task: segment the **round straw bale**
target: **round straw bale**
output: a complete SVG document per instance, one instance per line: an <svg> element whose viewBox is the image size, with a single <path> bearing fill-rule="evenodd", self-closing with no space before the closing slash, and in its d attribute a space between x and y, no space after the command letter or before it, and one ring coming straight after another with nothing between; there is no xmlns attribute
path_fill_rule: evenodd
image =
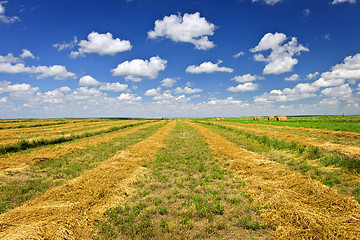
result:
<svg viewBox="0 0 360 240"><path fill-rule="evenodd" d="M287 121L287 117L285 116L277 116L276 120L279 121Z"/></svg>
<svg viewBox="0 0 360 240"><path fill-rule="evenodd" d="M273 116L268 116L268 120L274 120L276 118Z"/></svg>
<svg viewBox="0 0 360 240"><path fill-rule="evenodd" d="M220 121L220 118L216 118L216 121Z"/></svg>
<svg viewBox="0 0 360 240"><path fill-rule="evenodd" d="M260 121L260 117L253 117L253 120L256 121Z"/></svg>

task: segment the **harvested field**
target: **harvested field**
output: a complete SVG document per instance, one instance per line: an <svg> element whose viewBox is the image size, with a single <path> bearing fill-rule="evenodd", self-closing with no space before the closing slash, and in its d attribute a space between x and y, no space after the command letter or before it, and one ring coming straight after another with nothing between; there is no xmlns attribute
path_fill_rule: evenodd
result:
<svg viewBox="0 0 360 240"><path fill-rule="evenodd" d="M53 147L48 147L33 151L29 153L19 154L3 158L0 159L0 174L5 171L7 172L12 171L17 171L35 163L41 161L57 158L59 157L81 149L83 149L95 144L99 144L110 141L115 138L117 138L124 135L133 133L139 129L146 127L152 124L156 124L156 122L150 123L133 128L123 132L119 132L108 134L104 136L100 136L89 139L82 140L67 144L57 146Z"/></svg>
<svg viewBox="0 0 360 240"><path fill-rule="evenodd" d="M351 132L336 131L319 129L310 128L300 127L279 126L270 125L258 124L250 124L232 123L234 124L244 126L253 126L258 127L256 126L272 128L277 129L282 129L297 130L305 131L313 133L326 134L342 137L356 138L360 139L360 135L359 133Z"/></svg>
<svg viewBox="0 0 360 240"><path fill-rule="evenodd" d="M242 127L237 125L229 124L223 124L226 126L234 127L240 129L250 132L262 135L266 135L272 138L283 139L291 142L295 142L305 146L311 146L318 147L327 151L332 152L337 152L351 157L360 158L360 147L332 143L327 141L315 139L313 138L296 135L288 133L281 132L270 130L261 129L246 127Z"/></svg>
<svg viewBox="0 0 360 240"><path fill-rule="evenodd" d="M154 157L160 147L161 147L166 136L174 126L175 121L162 128L149 138L133 146L126 150L120 152L112 158L102 163L96 168L83 174L79 177L69 182L51 190L22 206L4 214L0 215L0 237L3 239L21 239L25 238L40 239L86 239L90 238L94 221L98 217L108 208L121 199L127 192L126 186L134 180L130 178L138 171L141 171L141 166Z"/></svg>
<svg viewBox="0 0 360 240"><path fill-rule="evenodd" d="M46 140L55 139L61 137L68 137L74 135L79 135L87 133L92 133L96 132L105 131L115 127L119 127L128 124L132 124L140 121L125 121L121 122L115 122L97 123L89 125L83 125L73 124L69 126L63 126L58 128L36 129L35 131L33 128L31 132L24 132L17 130L17 132L7 130L2 136L4 138L0 140L0 146L4 146L12 144L16 144L17 142L26 140L27 141L41 140L42 139Z"/></svg>
<svg viewBox="0 0 360 240"><path fill-rule="evenodd" d="M229 117L218 123L214 117L211 122L172 121L116 120L97 121L85 120L64 123L59 119L43 123L52 125L13 129L4 129L0 131L17 132L26 139L32 139L40 128L44 136L56 138L59 132L77 135L85 134L82 138L70 139L66 142L37 146L16 152L9 152L0 159L0 239L357 239L360 234L360 176L359 145L356 137L338 136L327 130L306 130L298 128L257 124L231 123ZM9 121L8 123L20 125L22 121ZM33 121L33 125L42 123Z"/></svg>
<svg viewBox="0 0 360 240"><path fill-rule="evenodd" d="M239 173L246 183L245 187L254 199L254 203L260 205L264 211L262 216L277 227L273 238L278 239L357 239L360 234L360 205L356 202L340 194L335 190L327 187L316 181L295 172L285 170L282 165L268 160L261 156L240 148L227 140L203 127L192 124L207 140L214 154L226 164L228 165L228 169Z"/></svg>

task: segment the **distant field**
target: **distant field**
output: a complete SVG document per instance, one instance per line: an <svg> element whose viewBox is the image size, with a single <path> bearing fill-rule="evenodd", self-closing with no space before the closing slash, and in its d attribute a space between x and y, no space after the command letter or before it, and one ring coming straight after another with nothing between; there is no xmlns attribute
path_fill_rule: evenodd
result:
<svg viewBox="0 0 360 240"><path fill-rule="evenodd" d="M260 117L260 121L254 121L252 117L245 117L225 118L224 121L232 122L247 123L254 123L270 125L281 126L301 127L310 128L324 129L328 130L341 131L356 132L360 133L360 115L349 115L343 116L308 116L294 117L290 116L286 118L289 119L285 122L280 122L275 120L271 121L267 121L267 116ZM212 121L216 118L197 118L196 120Z"/></svg>
<svg viewBox="0 0 360 240"><path fill-rule="evenodd" d="M0 120L0 239L226 239L356 239L360 234L360 131L359 126L360 116L322 116L318 117L289 117L287 122L268 121L264 116L258 122L249 117L228 118L218 121L214 118L160 119L54 119Z"/></svg>

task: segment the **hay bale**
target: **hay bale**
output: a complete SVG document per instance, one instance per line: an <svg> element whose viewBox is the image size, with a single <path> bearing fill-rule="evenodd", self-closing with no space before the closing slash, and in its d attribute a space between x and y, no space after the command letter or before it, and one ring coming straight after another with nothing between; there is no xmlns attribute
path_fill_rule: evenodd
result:
<svg viewBox="0 0 360 240"><path fill-rule="evenodd" d="M276 120L279 121L287 121L287 117L285 116L277 116Z"/></svg>
<svg viewBox="0 0 360 240"><path fill-rule="evenodd" d="M253 117L253 120L256 121L260 121L260 117Z"/></svg>
<svg viewBox="0 0 360 240"><path fill-rule="evenodd" d="M224 120L224 118L221 118L221 120Z"/></svg>
<svg viewBox="0 0 360 240"><path fill-rule="evenodd" d="M220 121L220 118L216 118L216 121Z"/></svg>
<svg viewBox="0 0 360 240"><path fill-rule="evenodd" d="M268 116L268 120L270 121L275 119L275 117L273 116Z"/></svg>

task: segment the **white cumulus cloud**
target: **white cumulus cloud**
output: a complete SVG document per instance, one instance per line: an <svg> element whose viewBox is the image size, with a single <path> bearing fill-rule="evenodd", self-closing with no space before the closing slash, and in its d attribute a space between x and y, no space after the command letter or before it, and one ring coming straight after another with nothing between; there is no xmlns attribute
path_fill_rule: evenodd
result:
<svg viewBox="0 0 360 240"><path fill-rule="evenodd" d="M142 100L143 99L139 96L134 95L136 94L124 93L120 93L122 94L118 97L117 98L119 101L123 101L129 103L134 103Z"/></svg>
<svg viewBox="0 0 360 240"><path fill-rule="evenodd" d="M160 85L168 88L173 87L173 85L178 81L174 78L166 78L162 80L161 82L162 84Z"/></svg>
<svg viewBox="0 0 360 240"><path fill-rule="evenodd" d="M19 56L24 59L26 58L30 58L35 59L35 57L30 51L26 49L22 49L22 54Z"/></svg>
<svg viewBox="0 0 360 240"><path fill-rule="evenodd" d="M240 58L238 57L242 56L246 54L242 51L232 56L235 58Z"/></svg>
<svg viewBox="0 0 360 240"><path fill-rule="evenodd" d="M314 72L316 73L311 73L306 76L307 79L310 80L311 80L319 76L319 72Z"/></svg>
<svg viewBox="0 0 360 240"><path fill-rule="evenodd" d="M118 38L114 39L111 33L109 32L105 34L101 34L96 32L91 32L88 36L88 40L81 40L78 44L79 48L78 51L73 51L70 56L73 57L83 56L87 53L96 53L100 55L114 55L117 53L130 50L132 47L130 41L126 40L121 40ZM63 45L56 45L59 49L66 46Z"/></svg>
<svg viewBox="0 0 360 240"><path fill-rule="evenodd" d="M148 32L148 38L153 39L164 37L164 38L168 38L176 42L186 42L194 44L196 49L205 50L212 48L216 45L213 42L209 41L208 36L214 35L215 25L207 21L204 17L200 17L200 12L195 12L197 13L191 14L185 13L183 17L180 15L174 15L166 16L161 20L156 20L154 30Z"/></svg>
<svg viewBox="0 0 360 240"><path fill-rule="evenodd" d="M266 57L262 54L254 54L254 60L258 61L268 62L263 71L264 74L279 74L292 71L294 66L298 63L298 60L293 56L298 55L303 51L308 51L310 50L297 42L297 38L293 37L288 42L285 34L276 32L275 34L269 33L265 34L263 38L260 41L258 45L249 51L254 53L271 50L270 55Z"/></svg>
<svg viewBox="0 0 360 240"><path fill-rule="evenodd" d="M199 93L203 91L202 89L197 88L183 87L185 88L178 87L174 89L174 93L177 94L190 94Z"/></svg>
<svg viewBox="0 0 360 240"><path fill-rule="evenodd" d="M63 80L69 78L75 78L76 76L74 73L68 72L65 66L58 65L54 65L49 67L48 66L44 66L32 67L31 69L31 73L38 73L37 79L47 78L50 77L54 77L54 79L59 80Z"/></svg>
<svg viewBox="0 0 360 240"><path fill-rule="evenodd" d="M343 99L345 98L346 99L352 96L352 90L349 84L344 84L336 87L326 88L321 91L321 94L328 97L331 97Z"/></svg>
<svg viewBox="0 0 360 240"><path fill-rule="evenodd" d="M156 90L155 88L147 90L144 94L146 96L157 96L161 94L161 89L159 86Z"/></svg>
<svg viewBox="0 0 360 240"><path fill-rule="evenodd" d="M16 16L10 17L6 16L5 13L5 7L3 5L7 3L7 1L1 1L0 4L0 22L8 24L10 23L14 23L15 22L20 21L20 18Z"/></svg>
<svg viewBox="0 0 360 240"><path fill-rule="evenodd" d="M285 81L295 81L299 80L299 75L298 74L294 74L289 77L285 78Z"/></svg>
<svg viewBox="0 0 360 240"><path fill-rule="evenodd" d="M247 82L243 84L239 84L235 87L229 87L227 90L231 92L239 92L254 91L258 89L259 87L259 85L255 83L249 82Z"/></svg>
<svg viewBox="0 0 360 240"><path fill-rule="evenodd" d="M87 87L92 86L96 86L100 85L100 82L95 79L89 75L88 75L81 77L79 80L79 85L82 86Z"/></svg>
<svg viewBox="0 0 360 240"><path fill-rule="evenodd" d="M67 49L71 49L75 47L75 46L78 42L76 35L73 40L74 41L59 43L58 43L51 45L59 50L57 51L61 51Z"/></svg>
<svg viewBox="0 0 360 240"><path fill-rule="evenodd" d="M215 64L211 62L205 62L201 64L198 66L192 65L187 67L186 72L192 73L195 74L205 73L222 72L233 72L233 69L225 67L221 67L217 66L223 61L219 61Z"/></svg>
<svg viewBox="0 0 360 240"><path fill-rule="evenodd" d="M142 78L146 78L153 79L157 77L159 72L165 70L167 61L163 59L162 59L158 56L154 57L153 57L149 60L135 59L131 61L126 61L120 64L114 69L111 70L113 76L125 76L125 79L128 80L136 82L141 82Z"/></svg>
<svg viewBox="0 0 360 240"><path fill-rule="evenodd" d="M258 76L256 75L246 74L244 75L236 76L230 80L233 80L240 83L251 82L257 80L263 80L264 78L265 77Z"/></svg>
<svg viewBox="0 0 360 240"><path fill-rule="evenodd" d="M126 84L121 84L118 82L114 83L103 83L99 88L99 90L110 91L116 92L120 92L127 91L128 89L128 85Z"/></svg>

